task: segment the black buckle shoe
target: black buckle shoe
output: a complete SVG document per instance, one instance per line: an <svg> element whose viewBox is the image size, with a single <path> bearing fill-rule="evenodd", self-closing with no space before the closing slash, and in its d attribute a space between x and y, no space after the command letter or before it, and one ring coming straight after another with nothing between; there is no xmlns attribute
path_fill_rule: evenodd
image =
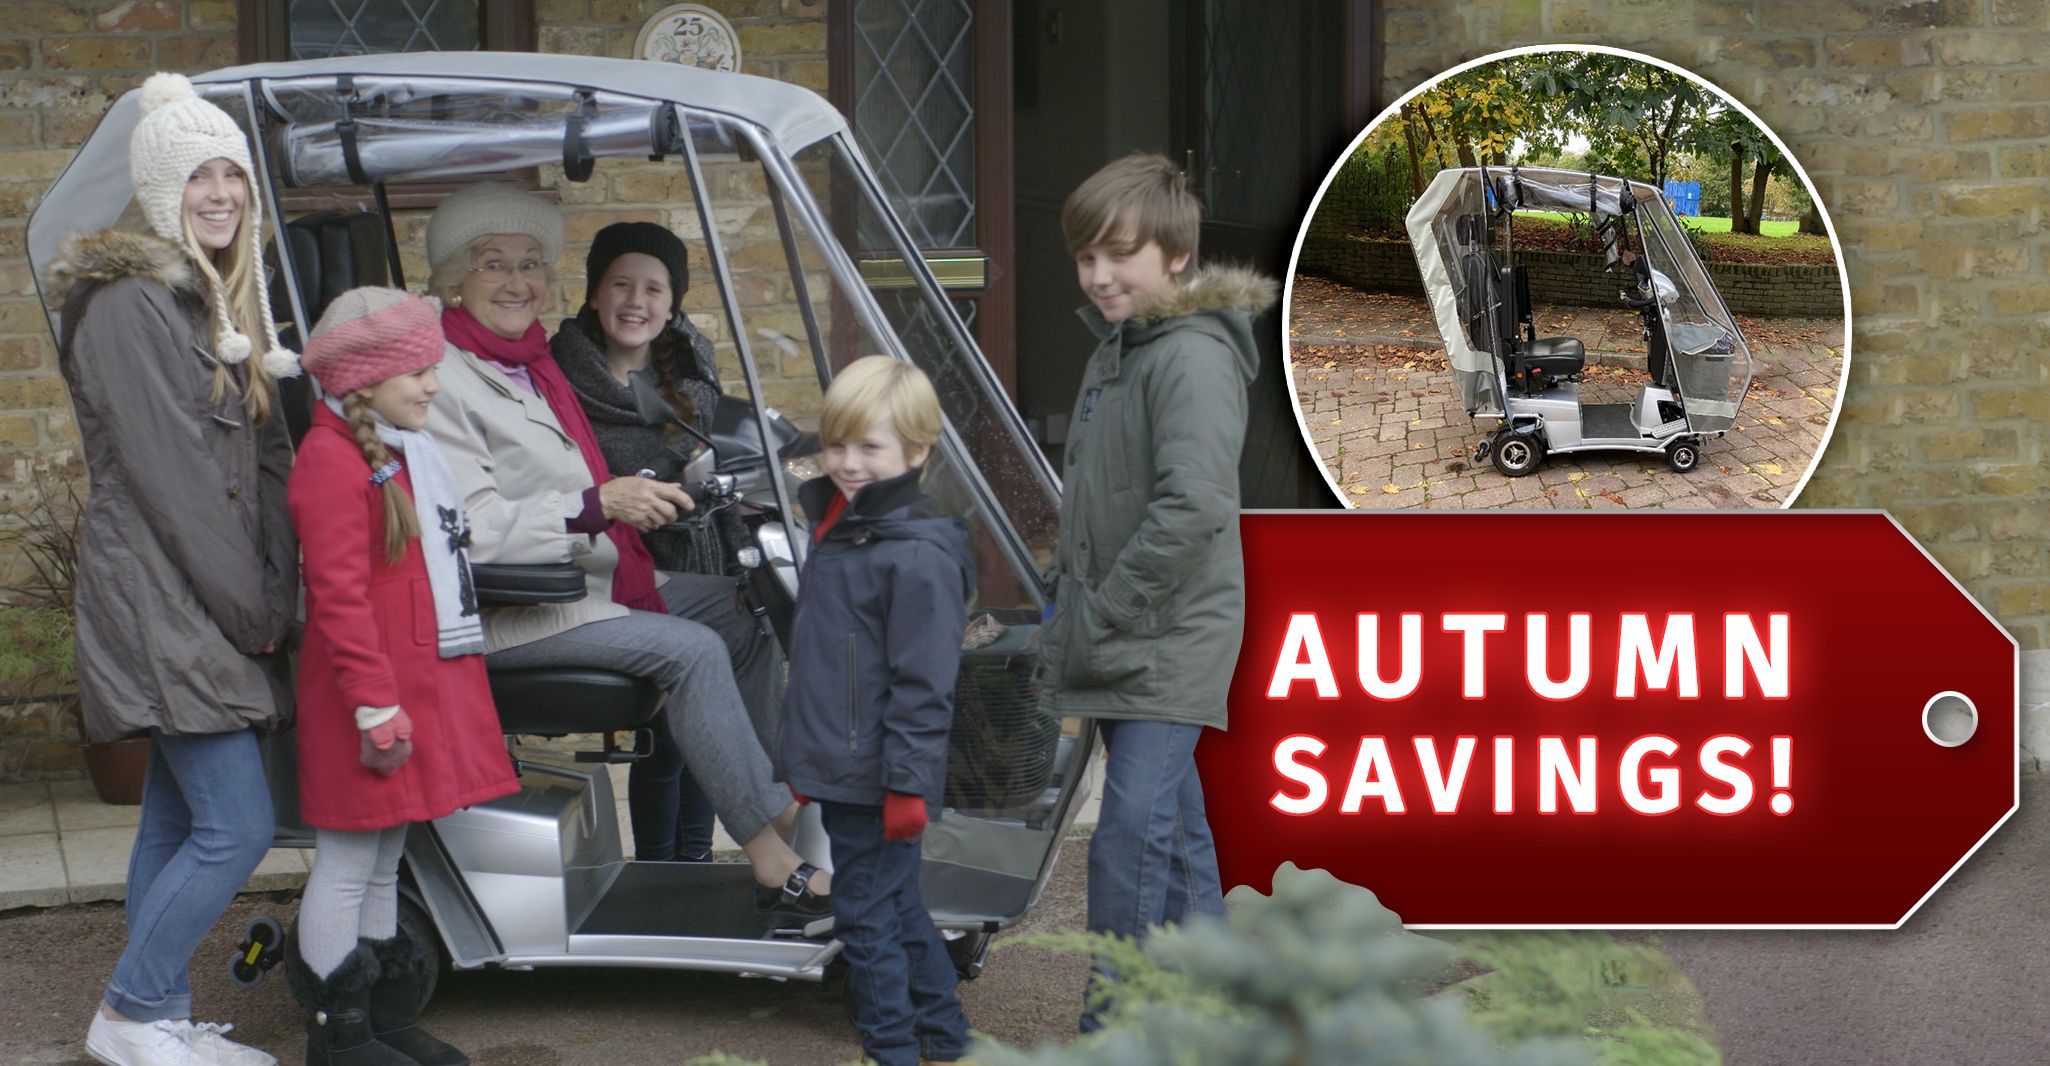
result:
<svg viewBox="0 0 2050 1066"><path fill-rule="evenodd" d="M819 872L817 866L802 861L780 889L755 886L757 912L764 928L771 931L788 929L801 930L809 924L832 915L831 897L814 892L810 884L811 877Z"/></svg>

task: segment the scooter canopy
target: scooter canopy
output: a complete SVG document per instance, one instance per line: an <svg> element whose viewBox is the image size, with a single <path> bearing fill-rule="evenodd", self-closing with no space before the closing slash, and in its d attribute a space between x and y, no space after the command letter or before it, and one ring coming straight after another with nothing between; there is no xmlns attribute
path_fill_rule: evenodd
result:
<svg viewBox="0 0 2050 1066"><path fill-rule="evenodd" d="M1468 411L1497 406L1501 373L1493 343L1491 288L1475 282L1512 263L1514 244L1497 236L1497 223L1517 211L1576 212L1605 233L1612 252L1625 239L1643 259L1656 286L1658 313L1665 327L1680 393L1692 430L1717 433L1731 427L1751 374L1751 359L1743 337L1671 207L1656 186L1624 178L1548 168L1477 167L1441 170L1408 212L1405 221L1430 305Z"/></svg>

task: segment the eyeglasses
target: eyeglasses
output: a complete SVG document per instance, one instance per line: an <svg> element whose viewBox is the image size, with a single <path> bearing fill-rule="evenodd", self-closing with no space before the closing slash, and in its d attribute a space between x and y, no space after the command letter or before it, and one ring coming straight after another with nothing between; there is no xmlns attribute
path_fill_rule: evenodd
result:
<svg viewBox="0 0 2050 1066"><path fill-rule="evenodd" d="M510 281L515 275L530 281L546 280L550 264L537 260L523 260L516 265L494 259L470 268L470 272L480 274L489 282L500 284Z"/></svg>

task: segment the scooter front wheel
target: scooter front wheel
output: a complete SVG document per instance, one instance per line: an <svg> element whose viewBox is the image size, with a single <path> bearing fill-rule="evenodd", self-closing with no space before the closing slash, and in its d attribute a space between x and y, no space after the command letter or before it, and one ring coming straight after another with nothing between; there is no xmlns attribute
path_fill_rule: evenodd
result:
<svg viewBox="0 0 2050 1066"><path fill-rule="evenodd" d="M1680 440L1667 447L1667 457L1670 467L1676 472L1685 474L1698 466L1700 457L1698 444L1692 441Z"/></svg>
<svg viewBox="0 0 2050 1066"><path fill-rule="evenodd" d="M1536 434L1520 434L1511 429L1505 428L1496 435L1491 456L1494 466L1504 476L1513 478L1525 476L1535 471L1542 463L1545 451L1543 443Z"/></svg>

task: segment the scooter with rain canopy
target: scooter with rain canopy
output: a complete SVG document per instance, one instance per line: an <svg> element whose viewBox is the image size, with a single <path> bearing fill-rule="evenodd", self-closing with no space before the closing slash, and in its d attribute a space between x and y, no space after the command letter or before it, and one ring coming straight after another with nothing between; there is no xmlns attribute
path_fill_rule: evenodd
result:
<svg viewBox="0 0 2050 1066"><path fill-rule="evenodd" d="M1744 337L1667 202L1654 186L1617 177L1556 169L1475 167L1441 170L1408 212L1405 223L1463 405L1471 417L1496 420L1492 433L1474 447L1475 461L1488 460L1509 478L1530 475L1550 453L1610 450L1662 453L1673 470L1685 473L1699 465L1703 444L1731 430L1752 376L1752 360ZM1628 268L1630 281L1617 295L1642 318L1649 378L1631 402L1586 402L1579 392L1587 354L1581 338L1538 336L1533 318L1529 269L1517 259L1513 233L1517 211L1579 212L1594 225L1603 242L1604 271Z"/></svg>
<svg viewBox="0 0 2050 1066"><path fill-rule="evenodd" d="M566 192L602 174L663 171L661 202L643 206L705 255L684 310L714 342L724 390L709 440L684 451L677 475L743 517L749 534L728 560L738 589L773 619L793 602L810 538L793 489L817 468L808 455L826 384L853 358L878 352L919 365L935 383L947 421L924 485L938 507L966 518L979 582L964 643L943 816L923 835L923 895L964 974L981 968L990 937L1034 907L1087 790L1084 773L1096 736L1088 721L1043 716L1029 690L1058 512L1059 483L855 144L844 118L817 95L788 83L673 65L574 56L464 52L391 54L245 66L194 76L196 89L247 131L256 165L249 186L271 220L272 290L287 343L339 293L358 284L405 285L399 213L445 183L512 174ZM493 670L491 686L507 737L602 736L602 743L516 748L521 791L410 829L402 869L402 923L439 947L438 971L610 965L719 972L818 981L840 951L826 918L805 928L761 929L745 862L635 862L622 840L608 766L644 754L662 695L643 679L601 670ZM134 90L118 100L29 220L29 255L39 274L70 232L114 225L133 200L125 154L140 111ZM487 605L581 598L584 583L575 567L537 559L535 565L479 566L476 585ZM311 831L298 823L291 737L268 745L283 846L311 846ZM275 955L275 926L256 928L236 961L239 978L257 980ZM804 809L793 845L807 861L831 866L815 808ZM307 396L286 396L288 412L303 428Z"/></svg>

